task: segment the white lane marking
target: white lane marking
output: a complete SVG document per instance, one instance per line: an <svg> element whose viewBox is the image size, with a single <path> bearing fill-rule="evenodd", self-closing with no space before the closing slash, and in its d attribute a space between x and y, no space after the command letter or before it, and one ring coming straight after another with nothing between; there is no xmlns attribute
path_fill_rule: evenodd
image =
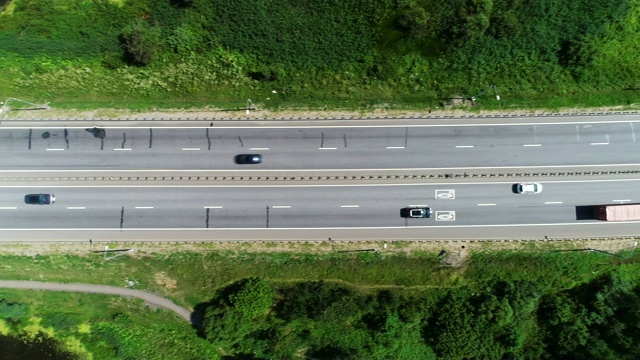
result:
<svg viewBox="0 0 640 360"><path fill-rule="evenodd" d="M453 189L448 189L446 190L435 190L435 198L438 199L455 199L455 190Z"/></svg>
<svg viewBox="0 0 640 360"><path fill-rule="evenodd" d="M387 146L386 149L405 149L405 147L403 146Z"/></svg>
<svg viewBox="0 0 640 360"><path fill-rule="evenodd" d="M607 142L598 142L594 143L589 144L591 145L609 145L609 143Z"/></svg>
<svg viewBox="0 0 640 360"><path fill-rule="evenodd" d="M0 210L12 210L17 209L17 207L0 207Z"/></svg>
<svg viewBox="0 0 640 360"><path fill-rule="evenodd" d="M612 202L631 202L631 200L629 199L626 199L622 200L612 200Z"/></svg>
<svg viewBox="0 0 640 360"><path fill-rule="evenodd" d="M129 148L115 148L112 150L117 151L130 151L133 149Z"/></svg>
<svg viewBox="0 0 640 360"><path fill-rule="evenodd" d="M543 145L541 144L524 144L521 146L526 147L540 147Z"/></svg>
<svg viewBox="0 0 640 360"><path fill-rule="evenodd" d="M67 207L67 209L72 210L82 210L87 208L85 207Z"/></svg>
<svg viewBox="0 0 640 360"><path fill-rule="evenodd" d="M50 148L46 149L46 151L63 151L66 149L60 148Z"/></svg>
<svg viewBox="0 0 640 360"><path fill-rule="evenodd" d="M359 208L359 205L342 205L339 207L344 208Z"/></svg>
<svg viewBox="0 0 640 360"><path fill-rule="evenodd" d="M271 206L271 208L278 209L287 209L291 208L291 206L281 205L273 205L275 206Z"/></svg>
<svg viewBox="0 0 640 360"><path fill-rule="evenodd" d="M480 203L482 204L477 204L477 206L494 206L497 204L493 203Z"/></svg>
<svg viewBox="0 0 640 360"><path fill-rule="evenodd" d="M74 228L48 228L38 229L38 231L102 231L123 232L132 231L130 232L151 231L161 233L168 231L194 231L201 232L222 231L237 232L241 231L252 232L277 231L288 231L293 230L297 231L304 230L324 230L328 229L339 230L360 230L383 229L406 229L406 226L389 226L387 227L320 227L298 228L271 228L267 229L261 228L180 228L130 228L126 229L112 228L84 228L80 229ZM435 227L440 228L497 228L520 227L578 226L582 227L586 225L599 226L620 226L620 222L610 222L593 220L593 222L567 223L548 223L526 224L513 224L469 225L447 225L411 226L411 228L420 228L427 229ZM0 229L0 232L23 231L34 232L33 228L26 228L6 229ZM640 221L625 221L626 224L640 224ZM480 237L484 239L487 237Z"/></svg>
<svg viewBox="0 0 640 360"><path fill-rule="evenodd" d="M183 148L180 150L187 151L198 151L201 149L199 148Z"/></svg>
<svg viewBox="0 0 640 360"><path fill-rule="evenodd" d="M266 147L262 147L262 148L257 147L255 148L250 148L250 150L268 150L271 148Z"/></svg>
<svg viewBox="0 0 640 360"><path fill-rule="evenodd" d="M224 207L220 206L204 206L204 208L209 209L220 209Z"/></svg>
<svg viewBox="0 0 640 360"><path fill-rule="evenodd" d="M455 211L436 211L436 221L454 221L456 220Z"/></svg>
<svg viewBox="0 0 640 360"><path fill-rule="evenodd" d="M427 207L430 205L408 205L408 207Z"/></svg>
<svg viewBox="0 0 640 360"><path fill-rule="evenodd" d="M579 125L576 125L576 137L578 144L580 141L580 136Z"/></svg>
<svg viewBox="0 0 640 360"><path fill-rule="evenodd" d="M632 134L632 138L633 142L636 142L636 137L633 123L629 122L631 123L629 123L631 128Z"/></svg>
<svg viewBox="0 0 640 360"><path fill-rule="evenodd" d="M548 201L550 202L545 202L545 204L561 204L564 202L558 201Z"/></svg>
<svg viewBox="0 0 640 360"><path fill-rule="evenodd" d="M134 208L138 209L152 209L155 207L147 206L141 206L137 207Z"/></svg>
<svg viewBox="0 0 640 360"><path fill-rule="evenodd" d="M534 143L538 143L537 138L537 126L535 125L533 125L534 137Z"/></svg>
<svg viewBox="0 0 640 360"><path fill-rule="evenodd" d="M454 146L457 148L474 148L474 145L456 145L458 146Z"/></svg>
<svg viewBox="0 0 640 360"><path fill-rule="evenodd" d="M348 169L349 172L378 171L408 171L465 170L469 171L474 170L509 169L519 170L522 169L546 169L569 168L609 167L617 167L640 166L640 163L625 163L621 164L598 164L586 165L582 164L568 165L527 166L506 166L484 167L453 167L431 168L378 168L356 169ZM235 172L239 170L189 169L154 169L134 170L122 169L117 172L126 172ZM18 173L22 172L39 173L44 173L48 172L52 173L87 172L115 172L111 169L81 170L74 169L60 170L0 170L0 173ZM275 169L253 170L247 169L242 172L281 172L285 171L290 172L343 172L347 170L343 169Z"/></svg>
<svg viewBox="0 0 640 360"><path fill-rule="evenodd" d="M323 147L319 148L319 150L335 150L338 148L334 147Z"/></svg>

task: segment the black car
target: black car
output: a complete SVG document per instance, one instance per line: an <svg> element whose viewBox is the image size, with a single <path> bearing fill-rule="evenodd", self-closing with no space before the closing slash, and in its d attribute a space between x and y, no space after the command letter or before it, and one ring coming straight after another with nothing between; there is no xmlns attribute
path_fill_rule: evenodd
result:
<svg viewBox="0 0 640 360"><path fill-rule="evenodd" d="M243 165L244 164L258 164L262 163L263 159L262 155L258 154L240 154L236 156L235 157L235 163Z"/></svg>
<svg viewBox="0 0 640 360"><path fill-rule="evenodd" d="M25 203L27 204L42 205L49 205L54 203L55 201L55 195L53 194L27 194L25 197Z"/></svg>
<svg viewBox="0 0 640 360"><path fill-rule="evenodd" d="M407 208L402 208L400 211L400 216L404 218L430 218L432 214L432 209L428 207L405 207Z"/></svg>

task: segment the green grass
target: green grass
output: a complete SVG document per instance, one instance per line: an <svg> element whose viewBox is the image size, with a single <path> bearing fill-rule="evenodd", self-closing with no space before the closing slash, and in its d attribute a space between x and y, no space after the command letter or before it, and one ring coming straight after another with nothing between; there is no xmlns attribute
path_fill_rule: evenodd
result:
<svg viewBox="0 0 640 360"><path fill-rule="evenodd" d="M319 255L294 253L206 252L177 252L170 255L152 254L139 254L134 257L124 256L106 261L101 254L93 254L85 257L62 255L28 257L10 256L0 256L1 269L0 276L5 279L18 279L73 283L92 283L125 286L127 280L137 281L137 288L150 290L167 296L188 307L207 300L215 290L242 279L252 277L259 277L278 282L329 280L367 288L384 287L403 289L458 286L486 282L495 279L509 279L534 278L551 286L561 285L565 286L590 279L593 271L612 268L618 258L595 252L576 253L546 252L511 253L507 252L486 252L474 254L463 268L457 269L443 266L440 258L432 253L414 253L410 255L371 253L338 253Z"/></svg>
<svg viewBox="0 0 640 360"><path fill-rule="evenodd" d="M158 359L162 358L181 359L205 358L214 360L218 356L204 339L199 338L189 324L171 312L151 309L140 300L113 296L67 292L1 289L0 299L10 303L27 303L30 311L19 320L11 323L9 336L22 336L31 333L43 332L58 340L60 348L79 355L79 359L108 359L139 358Z"/></svg>

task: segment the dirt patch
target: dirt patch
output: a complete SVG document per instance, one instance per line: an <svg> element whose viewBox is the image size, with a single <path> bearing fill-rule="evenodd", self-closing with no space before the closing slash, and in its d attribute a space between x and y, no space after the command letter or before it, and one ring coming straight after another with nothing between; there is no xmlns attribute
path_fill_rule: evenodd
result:
<svg viewBox="0 0 640 360"><path fill-rule="evenodd" d="M154 275L155 282L159 285L164 287L169 290L173 290L177 288L177 282L176 280L171 278L164 272L159 272Z"/></svg>

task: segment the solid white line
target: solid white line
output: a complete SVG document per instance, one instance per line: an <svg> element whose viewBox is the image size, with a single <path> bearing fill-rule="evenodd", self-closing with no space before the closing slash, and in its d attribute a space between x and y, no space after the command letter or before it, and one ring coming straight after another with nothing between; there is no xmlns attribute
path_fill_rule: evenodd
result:
<svg viewBox="0 0 640 360"><path fill-rule="evenodd" d="M626 163L622 164L598 164L586 165L582 164L574 165L521 166L506 166L484 167L453 167L431 168L378 168L356 169L275 169L253 170L243 170L243 172L281 172L285 171L290 172L342 172L346 171L353 172L376 171L425 171L448 170L471 170L512 169L516 170L525 169L548 169L602 167L608 168L613 167L617 167L640 166L640 163ZM130 172L237 172L238 170L229 169L227 170L203 169L146 169L132 170L128 169L116 170L109 169L83 170L71 169L63 170L55 169L53 170L0 170L0 173L18 173L22 172L41 173L63 173L94 172L112 172L116 171L125 173Z"/></svg>
<svg viewBox="0 0 640 360"><path fill-rule="evenodd" d="M640 120L630 120L589 121L558 121L536 122L491 123L479 124L475 123L453 124L418 124L376 125L318 125L296 126L256 126L252 127L238 126L221 127L217 129L218 131L228 129L234 130L241 129L302 129L313 128L317 129L326 128L395 128L418 127L480 127L513 126L568 125L604 124L621 123L638 123ZM152 128L169 129L202 129L211 128L208 126L196 126L192 127L184 126L157 126ZM629 117L638 117L634 114L605 114L598 117L618 118ZM143 129L148 130L149 126L117 126L108 128L112 129ZM10 129L39 129L64 128L60 127L10 127ZM472 121L478 118L467 118L455 117L449 119L461 121ZM567 118L593 118L595 116L567 115ZM438 117L432 116L431 118L419 119L417 120L432 121L445 118L442 116ZM85 129L87 126L68 126L67 129ZM554 119L554 116L544 116L540 118ZM484 118L487 120L502 120L499 118ZM531 118L527 116L516 117L520 119ZM140 119L130 119L131 122L140 121ZM416 121L416 119L405 118L404 120ZM393 120L384 118L373 120ZM397 122L399 119L392 119ZM325 119L317 119L321 121Z"/></svg>
<svg viewBox="0 0 640 360"><path fill-rule="evenodd" d="M267 147L263 148L250 148L250 150L269 150L269 148Z"/></svg>
<svg viewBox="0 0 640 360"><path fill-rule="evenodd" d="M521 146L526 147L540 147L543 145L541 144L524 144Z"/></svg>
<svg viewBox="0 0 640 360"><path fill-rule="evenodd" d="M220 206L204 206L204 208L209 209L220 209L224 207Z"/></svg>
<svg viewBox="0 0 640 360"><path fill-rule="evenodd" d="M278 209L288 209L292 207L290 206L282 206L274 205L276 206L271 206L271 208Z"/></svg>
<svg viewBox="0 0 640 360"><path fill-rule="evenodd" d="M454 146L457 148L474 148L474 145L457 145L459 146Z"/></svg>
<svg viewBox="0 0 640 360"><path fill-rule="evenodd" d="M10 210L17 209L17 207L0 207L0 210Z"/></svg>
<svg viewBox="0 0 640 360"><path fill-rule="evenodd" d="M323 147L319 148L319 150L334 150L338 148L335 147Z"/></svg>
<svg viewBox="0 0 640 360"><path fill-rule="evenodd" d="M148 207L134 207L137 209L152 209L155 207L146 206Z"/></svg>
<svg viewBox="0 0 640 360"><path fill-rule="evenodd" d="M342 205L339 207L344 208L357 208L360 206L358 205Z"/></svg>
<svg viewBox="0 0 640 360"><path fill-rule="evenodd" d="M479 185L477 184L490 185L496 185L513 184L513 182L507 181L484 182L480 181L476 182L469 182L453 183L449 182L433 183L391 183L369 184L302 184L280 185L181 185L50 185L49 188L147 188L164 188L168 189L181 188L295 188L350 187L407 187L430 186ZM634 179L611 179L589 180L553 180L545 181L545 183L567 184L584 183L593 183L640 182L640 178ZM26 189L39 188L43 187L40 185L0 185L0 189L5 188Z"/></svg>
<svg viewBox="0 0 640 360"><path fill-rule="evenodd" d="M86 209L86 207L67 207L67 209L73 210L78 209L78 210L82 209Z"/></svg>
<svg viewBox="0 0 640 360"><path fill-rule="evenodd" d="M201 149L199 148L182 148L183 151L198 151Z"/></svg>
<svg viewBox="0 0 640 360"><path fill-rule="evenodd" d="M46 149L46 151L63 151L66 149L56 148L52 148L50 149Z"/></svg>
<svg viewBox="0 0 640 360"><path fill-rule="evenodd" d="M612 202L629 202L632 200L628 199L623 199L625 200L612 200Z"/></svg>
<svg viewBox="0 0 640 360"><path fill-rule="evenodd" d="M147 231L155 231L160 233L168 231L229 231L238 232L243 231L252 232L277 231L324 230L328 229L339 230L356 230L387 229L407 229L407 226L389 226L387 227L333 227L285 228L187 228L131 228L127 229L111 228L84 228L80 229L72 228L53 228L37 229L37 231L104 231L123 232L130 231L134 232ZM427 229L435 227L440 228L497 228L520 227L578 226L582 227L586 225L601 226L621 226L619 222L594 221L590 222L560 223L517 224L466 225L440 225L418 226L411 226L411 228L422 228ZM33 232L34 228L24 228L8 229L0 229L0 233L14 231L24 231ZM625 221L624 224L640 224L640 221Z"/></svg>
<svg viewBox="0 0 640 360"><path fill-rule="evenodd" d="M599 143L592 143L589 145L609 145L609 143L606 143L603 142Z"/></svg>
<svg viewBox="0 0 640 360"><path fill-rule="evenodd" d="M405 147L403 146L387 146L386 149L405 149Z"/></svg>
<svg viewBox="0 0 640 360"><path fill-rule="evenodd" d="M133 149L129 148L115 148L112 150L117 151L130 151Z"/></svg>
<svg viewBox="0 0 640 360"><path fill-rule="evenodd" d="M553 201L549 202L545 202L545 204L561 204L564 202L558 201Z"/></svg>
<svg viewBox="0 0 640 360"><path fill-rule="evenodd" d="M493 203L485 203L481 204L477 204L477 206L494 206L497 204Z"/></svg>
<svg viewBox="0 0 640 360"><path fill-rule="evenodd" d="M410 207L428 207L428 205L407 205Z"/></svg>

